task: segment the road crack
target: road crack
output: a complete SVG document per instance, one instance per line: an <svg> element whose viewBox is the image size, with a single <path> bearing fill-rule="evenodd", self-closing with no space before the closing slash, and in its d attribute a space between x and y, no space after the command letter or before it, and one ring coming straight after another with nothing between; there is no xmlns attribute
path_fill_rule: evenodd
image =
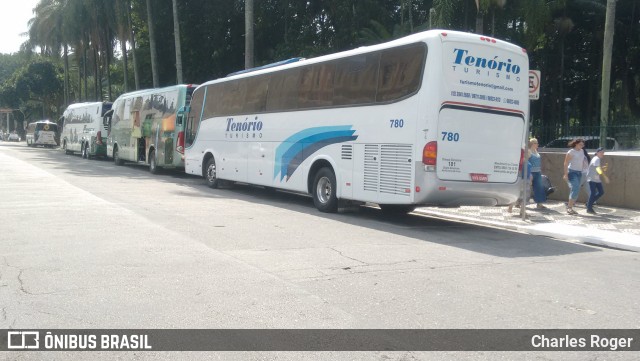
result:
<svg viewBox="0 0 640 361"><path fill-rule="evenodd" d="M348 259L361 263L363 265L368 265L368 263L357 259L352 257L350 257L344 254L340 251L332 247L328 247L332 250L336 252L341 256Z"/></svg>

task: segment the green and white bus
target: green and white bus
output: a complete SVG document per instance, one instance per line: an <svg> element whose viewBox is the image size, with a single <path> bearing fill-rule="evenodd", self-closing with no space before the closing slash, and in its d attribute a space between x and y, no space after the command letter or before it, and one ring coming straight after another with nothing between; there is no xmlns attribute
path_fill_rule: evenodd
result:
<svg viewBox="0 0 640 361"><path fill-rule="evenodd" d="M147 165L152 173L156 173L159 168L184 168L184 122L177 112L189 104L195 85L177 85L164 88L143 90L123 94L114 101L112 110L106 113L103 122L108 131L106 143L107 147L107 154L114 159L115 164L121 165L126 161Z"/></svg>
<svg viewBox="0 0 640 361"><path fill-rule="evenodd" d="M482 35L443 30L432 30L415 34L386 43L238 74L204 83L196 89L187 117L185 163L186 173L205 177L210 187L217 187L219 180L246 183L310 194L319 211L332 212L337 211L339 201L376 203L386 212L408 212L420 205L454 206L467 205L505 205L517 200L520 188L518 173L522 166L528 114L528 57L525 49L510 43Z"/></svg>
<svg viewBox="0 0 640 361"><path fill-rule="evenodd" d="M82 157L87 159L92 157L99 156L106 157L106 138L107 132L103 125L102 119L105 113L111 109L112 103L108 102L88 102L84 103L77 103L69 105L63 114L59 122L62 126L61 142L66 154L81 153Z"/></svg>

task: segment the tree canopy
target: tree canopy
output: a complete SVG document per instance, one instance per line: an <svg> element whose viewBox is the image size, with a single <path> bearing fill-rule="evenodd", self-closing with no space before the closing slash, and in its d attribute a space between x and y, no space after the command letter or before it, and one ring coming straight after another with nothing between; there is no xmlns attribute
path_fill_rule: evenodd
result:
<svg viewBox="0 0 640 361"><path fill-rule="evenodd" d="M597 126L599 121L606 0L343 0L321 1L264 0L250 2L248 10L252 18L253 64L257 66L293 57L312 57L381 42L431 28L451 29L480 33L514 43L527 49L532 69L542 70L541 99L532 103L531 111L534 127L574 124ZM51 62L60 73L54 78L63 82L48 90L59 92L45 100L55 106L43 106L49 117L58 115L68 103L90 100L112 100L127 89L153 87L155 73L158 87L175 84L178 78L175 64L181 64L183 81L187 83L201 83L241 69L247 64L245 42L245 0L202 1L198 0L41 0L34 10L34 16L30 23L29 38L18 55L0 57L1 103L8 105L18 99L6 89L17 85L15 73L26 66L44 61ZM617 0L611 68L610 124L640 124L640 2L636 0ZM174 36L174 24L178 24L179 36ZM40 99L34 92L28 99Z"/></svg>

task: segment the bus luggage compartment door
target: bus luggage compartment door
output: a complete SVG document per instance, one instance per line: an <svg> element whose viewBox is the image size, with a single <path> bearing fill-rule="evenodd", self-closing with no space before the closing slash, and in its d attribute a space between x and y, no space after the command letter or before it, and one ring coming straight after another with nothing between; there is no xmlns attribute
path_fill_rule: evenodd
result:
<svg viewBox="0 0 640 361"><path fill-rule="evenodd" d="M495 183L514 183L517 178L524 128L524 120L521 114L486 109L460 106L444 106L440 111L438 127L438 145L437 174L439 179L444 180Z"/></svg>

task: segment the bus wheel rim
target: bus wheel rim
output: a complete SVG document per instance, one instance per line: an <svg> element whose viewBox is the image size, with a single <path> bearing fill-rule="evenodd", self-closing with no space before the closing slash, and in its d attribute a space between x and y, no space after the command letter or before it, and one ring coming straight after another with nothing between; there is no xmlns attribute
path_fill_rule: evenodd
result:
<svg viewBox="0 0 640 361"><path fill-rule="evenodd" d="M325 203L329 202L330 199L332 194L332 185L330 181L327 177L323 177L319 179L317 186L317 196L319 201L324 204Z"/></svg>
<svg viewBox="0 0 640 361"><path fill-rule="evenodd" d="M216 177L216 169L215 164L212 164L208 167L207 172L207 177L208 181L212 182L215 181Z"/></svg>

